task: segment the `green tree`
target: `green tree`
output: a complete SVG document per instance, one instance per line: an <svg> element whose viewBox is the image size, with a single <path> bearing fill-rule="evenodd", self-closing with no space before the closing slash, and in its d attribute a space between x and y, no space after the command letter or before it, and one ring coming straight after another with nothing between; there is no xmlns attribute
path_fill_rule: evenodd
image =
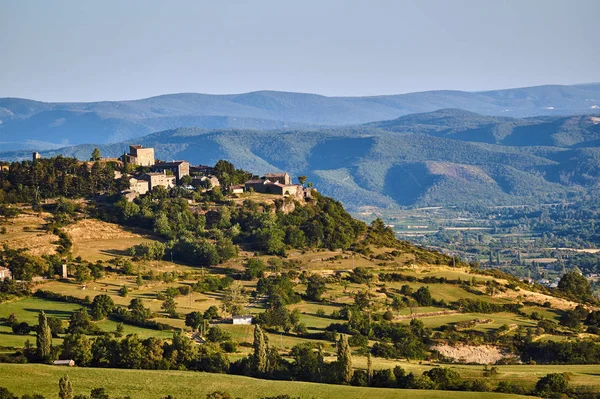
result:
<svg viewBox="0 0 600 399"><path fill-rule="evenodd" d="M431 306L433 302L433 297L432 299L431 293L428 287L423 286L418 289L413 295L413 297L417 302L420 306Z"/></svg>
<svg viewBox="0 0 600 399"><path fill-rule="evenodd" d="M373 376L373 371L371 354L370 351L367 355L367 382L369 386L372 384Z"/></svg>
<svg viewBox="0 0 600 399"><path fill-rule="evenodd" d="M123 285L119 290L118 292L120 297L127 297L129 293L129 289L128 289L127 285Z"/></svg>
<svg viewBox="0 0 600 399"><path fill-rule="evenodd" d="M244 310L244 306L247 300L247 298L243 290L243 286L237 281L230 286L226 289L224 295L222 305L222 309L226 312L236 315L242 314Z"/></svg>
<svg viewBox="0 0 600 399"><path fill-rule="evenodd" d="M188 313L186 316L185 321L185 325L192 328L194 331L198 330L200 326L204 323L204 319L203 314L197 311L193 311L195 312Z"/></svg>
<svg viewBox="0 0 600 399"><path fill-rule="evenodd" d="M591 287L587 279L582 275L576 272L572 271L562 276L558 284L558 289L577 298L581 300L585 300L589 299L592 293Z"/></svg>
<svg viewBox="0 0 600 399"><path fill-rule="evenodd" d="M51 330L48 323L47 318L44 312L40 311L38 318L38 324L36 341L37 351L38 357L43 360L48 360L51 354L52 346L52 335Z"/></svg>
<svg viewBox="0 0 600 399"><path fill-rule="evenodd" d="M220 318L219 317L219 311L217 307L213 305L214 306L210 306L203 314L203 318L210 321L211 320Z"/></svg>
<svg viewBox="0 0 600 399"><path fill-rule="evenodd" d="M348 384L351 382L353 374L352 362L352 358L350 348L348 342L347 336L345 334L341 334L338 343L337 364L339 368L339 379L341 383Z"/></svg>
<svg viewBox="0 0 600 399"><path fill-rule="evenodd" d="M313 273L308 279L307 284L306 295L309 300L316 301L322 301L322 296L326 289L326 280L319 275Z"/></svg>
<svg viewBox="0 0 600 399"><path fill-rule="evenodd" d="M63 342L63 351L61 355L62 358L74 360L77 366L86 367L92 359L92 344L86 335L78 333L75 334L69 334L64 337Z"/></svg>
<svg viewBox="0 0 600 399"><path fill-rule="evenodd" d="M549 397L553 395L566 393L568 390L568 382L564 375L559 373L551 373L539 379L536 385L535 391L539 395L543 397Z"/></svg>
<svg viewBox="0 0 600 399"><path fill-rule="evenodd" d="M171 297L169 297L162 303L161 308L163 310L167 313L172 317L177 317L176 304L175 300Z"/></svg>
<svg viewBox="0 0 600 399"><path fill-rule="evenodd" d="M244 273L244 279L250 280L258 278L262 278L264 275L264 271L266 267L262 259L255 257L249 259L246 263L246 270Z"/></svg>
<svg viewBox="0 0 600 399"><path fill-rule="evenodd" d="M138 322L142 322L146 320L151 317L151 311L147 308L144 307L142 299L138 298L133 298L128 307L131 311L132 319Z"/></svg>
<svg viewBox="0 0 600 399"><path fill-rule="evenodd" d="M110 296L105 294L95 296L91 306L91 315L94 320L100 320L105 318L114 310L115 306L114 302Z"/></svg>
<svg viewBox="0 0 600 399"><path fill-rule="evenodd" d="M73 399L73 389L70 381L68 375L64 375L59 381L59 393L58 395L60 399Z"/></svg>
<svg viewBox="0 0 600 399"><path fill-rule="evenodd" d="M297 178L300 184L304 186L304 184L305 184L307 180L307 176L298 176Z"/></svg>
<svg viewBox="0 0 600 399"><path fill-rule="evenodd" d="M428 377L434 382L436 389L441 390L454 390L459 388L462 382L460 374L456 371L449 368L441 367L435 367L423 373L423 375Z"/></svg>
<svg viewBox="0 0 600 399"><path fill-rule="evenodd" d="M72 334L75 333L86 333L90 331L92 327L91 319L89 314L86 308L79 308L72 313L70 318L68 332Z"/></svg>
<svg viewBox="0 0 600 399"><path fill-rule="evenodd" d="M101 154L100 150L96 147L93 151L91 155L91 161L99 161L101 158Z"/></svg>
<svg viewBox="0 0 600 399"><path fill-rule="evenodd" d="M257 375L261 376L265 374L267 369L267 353L268 349L266 339L260 325L256 324L254 330L254 339L253 343L254 351L254 370Z"/></svg>

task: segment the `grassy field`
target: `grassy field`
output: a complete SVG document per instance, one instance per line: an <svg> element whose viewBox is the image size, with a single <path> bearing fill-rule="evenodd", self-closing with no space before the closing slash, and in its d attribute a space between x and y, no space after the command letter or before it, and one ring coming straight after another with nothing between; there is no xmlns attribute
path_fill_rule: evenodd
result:
<svg viewBox="0 0 600 399"><path fill-rule="evenodd" d="M225 391L245 399L256 399L266 396L273 396L284 393L304 399L314 398L325 399L374 398L383 399L405 397L414 399L427 398L449 399L476 398L490 399L497 398L526 398L524 396L489 393L386 389L382 388L367 388L299 382L262 380L239 376L179 371L121 370L114 369L70 368L42 365L18 365L0 364L1 385L18 395L40 393L48 398L56 396L58 391L58 381L63 375L68 374L73 386L75 394L88 394L93 387L104 387L111 397L128 395L135 399L159 399L169 394L178 399L202 399L207 394L218 390Z"/></svg>
<svg viewBox="0 0 600 399"><path fill-rule="evenodd" d="M6 318L14 313L19 322L26 322L31 325L37 325L39 311L42 310L49 316L57 317L64 320L68 320L75 309L83 307L81 305L49 300L34 297L30 297L0 304L0 318ZM35 341L35 335L33 332L28 335L17 335L12 333L12 329L8 326L0 325L0 346L5 347L22 348L28 338L33 344ZM129 325L124 324L124 334L137 334L142 338L147 338L153 336L163 338L172 338L173 332L169 331L161 331ZM115 331L117 323L111 320L103 320L95 323L104 331ZM55 344L61 344L63 339L54 339Z"/></svg>

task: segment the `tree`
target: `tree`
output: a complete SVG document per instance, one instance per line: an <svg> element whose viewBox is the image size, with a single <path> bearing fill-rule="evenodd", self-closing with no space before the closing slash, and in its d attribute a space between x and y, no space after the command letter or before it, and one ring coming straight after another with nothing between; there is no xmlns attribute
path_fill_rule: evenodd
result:
<svg viewBox="0 0 600 399"><path fill-rule="evenodd" d="M151 317L151 311L143 306L143 301L139 298L135 298L131 300L131 301L128 307L131 311L132 319L138 322L142 322L146 320Z"/></svg>
<svg viewBox="0 0 600 399"><path fill-rule="evenodd" d="M91 391L90 395L90 399L109 399L109 395L106 392L104 388L100 387L98 388L93 388Z"/></svg>
<svg viewBox="0 0 600 399"><path fill-rule="evenodd" d="M255 373L259 376L266 374L267 364L267 351L268 349L264 334L260 326L261 325L256 324L254 330L254 339L253 343L254 351L254 369Z"/></svg>
<svg viewBox="0 0 600 399"><path fill-rule="evenodd" d="M211 342L221 342L230 341L231 339L231 335L226 331L216 326L209 328L207 335L207 340Z"/></svg>
<svg viewBox="0 0 600 399"><path fill-rule="evenodd" d="M370 351L367 355L367 384L370 386L372 383L373 378L373 374L372 361L371 354Z"/></svg>
<svg viewBox="0 0 600 399"><path fill-rule="evenodd" d="M10 391L6 388L2 387L0 387L0 399L19 399L18 396L16 396ZM22 397L25 398L25 396Z"/></svg>
<svg viewBox="0 0 600 399"><path fill-rule="evenodd" d="M91 161L99 161L101 158L101 154L100 150L96 147L93 151L91 155Z"/></svg>
<svg viewBox="0 0 600 399"><path fill-rule="evenodd" d="M67 374L59 380L59 393L58 395L60 399L73 399L73 389L70 381Z"/></svg>
<svg viewBox="0 0 600 399"><path fill-rule="evenodd" d="M552 395L566 393L568 389L568 382L564 375L559 373L551 373L539 379L536 385L535 391L539 396L547 397Z"/></svg>
<svg viewBox="0 0 600 399"><path fill-rule="evenodd" d="M191 185L193 180L191 176L190 175L186 175L181 177L180 183L185 186L187 186Z"/></svg>
<svg viewBox="0 0 600 399"><path fill-rule="evenodd" d="M169 297L162 303L161 308L166 312L172 317L177 317L176 304L175 300L171 297Z"/></svg>
<svg viewBox="0 0 600 399"><path fill-rule="evenodd" d="M44 312L40 311L38 319L38 325L36 341L37 351L38 357L43 360L48 360L51 354L52 342L52 335L51 330L48 324L47 318Z"/></svg>
<svg viewBox="0 0 600 399"><path fill-rule="evenodd" d="M222 307L224 311L232 314L233 315L237 315L242 314L244 309L244 305L246 302L246 296L243 292L243 286L237 281L230 286L225 290L225 294L223 300Z"/></svg>
<svg viewBox="0 0 600 399"><path fill-rule="evenodd" d="M449 368L441 367L435 367L423 373L423 375L429 377L435 385L435 389L442 390L454 390L459 388L462 382L460 374L456 371Z"/></svg>
<svg viewBox="0 0 600 399"><path fill-rule="evenodd" d="M246 270L244 273L244 279L250 280L258 278L262 278L264 275L264 271L266 267L262 259L254 257L248 260L246 264Z"/></svg>
<svg viewBox="0 0 600 399"><path fill-rule="evenodd" d="M64 337L63 344L63 351L61 355L62 358L74 360L78 367L79 366L84 367L88 365L92 359L92 344L86 335L78 333L74 334L69 334Z"/></svg>
<svg viewBox="0 0 600 399"><path fill-rule="evenodd" d="M198 330L200 326L204 323L204 319L203 314L197 311L193 311L195 312L188 313L186 316L185 321L185 325L192 328L194 331Z"/></svg>
<svg viewBox="0 0 600 399"><path fill-rule="evenodd" d="M51 332L53 338L58 338L59 334L60 334L64 333L65 329L64 329L62 320L56 317L48 317L47 320L48 324L50 328Z"/></svg>
<svg viewBox="0 0 600 399"><path fill-rule="evenodd" d="M129 289L128 289L127 285L123 285L119 290L119 296L123 297L127 297L129 293Z"/></svg>
<svg viewBox="0 0 600 399"><path fill-rule="evenodd" d="M314 301L322 301L322 296L326 289L326 282L324 278L316 274L312 274L308 279L306 293L307 299Z"/></svg>
<svg viewBox="0 0 600 399"><path fill-rule="evenodd" d="M420 306L431 306L433 302L433 299L430 292L429 287L421 286L413 295L414 298Z"/></svg>
<svg viewBox="0 0 600 399"><path fill-rule="evenodd" d="M562 276L558 284L558 289L579 299L583 300L587 300L591 296L592 292L591 286L586 278L582 275L576 272L572 271Z"/></svg>
<svg viewBox="0 0 600 399"><path fill-rule="evenodd" d="M68 332L72 334L73 333L87 333L91 329L92 325L90 316L86 308L82 308L75 310L72 314L70 318Z"/></svg>
<svg viewBox="0 0 600 399"><path fill-rule="evenodd" d="M353 374L352 361L351 353L350 348L348 342L347 336L342 333L338 342L338 347L337 362L339 369L339 379L341 383L348 384L351 382Z"/></svg>
<svg viewBox="0 0 600 399"><path fill-rule="evenodd" d="M105 318L114 310L115 306L114 302L111 297L105 294L95 296L91 306L91 315L94 320L100 320Z"/></svg>
<svg viewBox="0 0 600 399"><path fill-rule="evenodd" d="M299 182L303 187L304 185L305 184L307 180L307 176L298 176L297 178Z"/></svg>
<svg viewBox="0 0 600 399"><path fill-rule="evenodd" d="M310 342L298 344L291 349L290 355L294 360L291 366L292 375L295 380L304 381L320 381L324 378L323 371L323 360L320 347L317 348L317 344Z"/></svg>
<svg viewBox="0 0 600 399"><path fill-rule="evenodd" d="M204 311L203 318L207 320L218 319L219 317L219 311L217 307L213 305L214 306L210 306L205 312Z"/></svg>

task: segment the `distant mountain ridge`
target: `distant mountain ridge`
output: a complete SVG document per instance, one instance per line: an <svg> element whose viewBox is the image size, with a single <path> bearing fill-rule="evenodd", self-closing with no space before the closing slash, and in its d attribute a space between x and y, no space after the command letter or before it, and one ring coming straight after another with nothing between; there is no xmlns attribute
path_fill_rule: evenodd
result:
<svg viewBox="0 0 600 399"><path fill-rule="evenodd" d="M352 210L363 206L396 207L451 205L514 205L544 203L569 200L585 195L600 195L600 117L594 115L544 116L523 119L482 115L455 109L444 109L365 125L309 129L256 130L179 128L151 134L135 141L155 149L157 157L164 160L185 159L195 164L214 164L220 159L228 159L239 167L257 172L288 171L294 176L307 175L319 190L340 200ZM60 154L88 159L95 145L80 145L42 153L45 157ZM132 141L124 141L119 143L98 145L104 156L119 156ZM2 159L30 158L30 152L0 153Z"/></svg>
<svg viewBox="0 0 600 399"><path fill-rule="evenodd" d="M227 95L213 95L188 93L164 95L139 100L80 103L48 103L16 98L0 98L0 151L27 149L43 150L84 143L114 143L173 128L194 127L208 129L220 129L231 128L265 130L290 129L313 129L319 127L351 125L394 119L411 114L454 108L491 116L523 117L586 114L600 111L600 83L568 86L553 85L480 92L446 91L433 91L393 95L358 97L329 97L313 94L267 91Z"/></svg>

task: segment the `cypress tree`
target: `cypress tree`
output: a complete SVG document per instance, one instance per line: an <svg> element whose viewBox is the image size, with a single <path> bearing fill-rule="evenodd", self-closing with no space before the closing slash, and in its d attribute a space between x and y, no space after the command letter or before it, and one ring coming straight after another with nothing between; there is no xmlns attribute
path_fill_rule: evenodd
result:
<svg viewBox="0 0 600 399"><path fill-rule="evenodd" d="M368 385L370 386L372 382L373 374L372 361L371 354L370 351L367 355L367 377Z"/></svg>
<svg viewBox="0 0 600 399"><path fill-rule="evenodd" d="M351 353L350 349L346 335L341 334L340 339L338 345L338 352L337 361L339 366L340 378L340 382L347 384L349 384L352 379L353 373Z"/></svg>
<svg viewBox="0 0 600 399"><path fill-rule="evenodd" d="M259 325L255 325L254 334L254 340L253 344L254 348L254 360L255 372L259 375L263 375L266 373L267 365L267 346L263 332Z"/></svg>
<svg viewBox="0 0 600 399"><path fill-rule="evenodd" d="M49 358L51 354L52 341L52 337L51 330L48 324L46 314L42 311L40 311L38 319L38 325L36 341L37 351L39 358L44 360Z"/></svg>
<svg viewBox="0 0 600 399"><path fill-rule="evenodd" d="M62 399L73 399L73 391L71 383L67 374L60 379L59 384L59 398Z"/></svg>

